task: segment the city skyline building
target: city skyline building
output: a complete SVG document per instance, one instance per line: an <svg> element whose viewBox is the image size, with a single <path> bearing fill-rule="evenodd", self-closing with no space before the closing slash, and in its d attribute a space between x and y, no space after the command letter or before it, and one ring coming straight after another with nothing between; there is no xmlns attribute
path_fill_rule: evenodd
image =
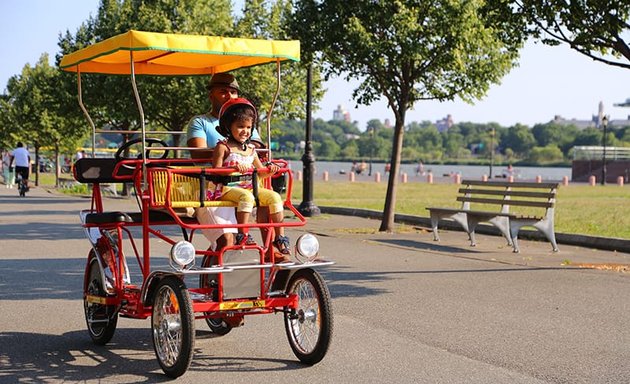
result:
<svg viewBox="0 0 630 384"><path fill-rule="evenodd" d="M601 127L604 116L608 117L608 122L609 126L618 127L630 126L630 114L624 119L611 119L609 114L606 114L603 101L598 102L597 114L592 114L590 120L574 118L568 119L556 114L549 122L540 122L540 124L553 123L565 126L573 125L582 130L590 127L597 128ZM339 104L333 112L333 120L338 121L344 121L352 123L350 114L343 105ZM453 116L449 114L443 118L434 122L435 125L439 132L445 132L455 124ZM614 105L617 107L630 107L630 97L623 103L618 103ZM393 127L389 118L383 120L384 127L389 128Z"/></svg>
<svg viewBox="0 0 630 384"><path fill-rule="evenodd" d="M350 123L351 121L351 117L349 112L340 104L339 104L336 110L333 111L333 120L336 121L345 121Z"/></svg>

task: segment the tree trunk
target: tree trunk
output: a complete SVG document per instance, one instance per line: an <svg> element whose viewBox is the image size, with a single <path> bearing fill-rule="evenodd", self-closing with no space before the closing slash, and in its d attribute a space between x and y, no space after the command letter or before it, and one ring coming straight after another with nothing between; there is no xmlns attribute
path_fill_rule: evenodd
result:
<svg viewBox="0 0 630 384"><path fill-rule="evenodd" d="M172 134L173 147L179 147L181 142L182 135L178 134ZM181 155L179 150L178 150L174 152L174 157L177 158Z"/></svg>
<svg viewBox="0 0 630 384"><path fill-rule="evenodd" d="M35 176L35 186L39 186L39 162L40 154L39 156L40 145L36 143L35 146L35 172L34 170ZM29 170L32 171L32 170L33 169Z"/></svg>
<svg viewBox="0 0 630 384"><path fill-rule="evenodd" d="M61 171L60 160L59 150L59 146L58 142L56 142L54 151L55 155L54 154L55 160L54 158L55 169L54 174L55 172L55 187L59 189L59 180Z"/></svg>
<svg viewBox="0 0 630 384"><path fill-rule="evenodd" d="M396 192L400 167L404 128L404 111L399 118L396 119L395 126L392 155L391 160L391 166L388 181L388 185L384 208L381 225L379 231L385 231L389 232L393 231L394 223L396 196Z"/></svg>

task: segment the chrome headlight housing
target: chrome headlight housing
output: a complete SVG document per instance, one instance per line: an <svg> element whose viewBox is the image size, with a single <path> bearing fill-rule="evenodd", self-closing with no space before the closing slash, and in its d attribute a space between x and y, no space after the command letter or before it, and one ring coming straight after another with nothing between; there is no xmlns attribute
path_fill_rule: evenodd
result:
<svg viewBox="0 0 630 384"><path fill-rule="evenodd" d="M319 254L319 242L316 236L307 233L302 235L297 239L296 244L296 250L295 257L298 262L302 263L311 262L316 259Z"/></svg>
<svg viewBox="0 0 630 384"><path fill-rule="evenodd" d="M182 270L189 269L194 266L195 260L195 250L194 245L187 241L179 241L172 246L170 253L170 266L177 270Z"/></svg>

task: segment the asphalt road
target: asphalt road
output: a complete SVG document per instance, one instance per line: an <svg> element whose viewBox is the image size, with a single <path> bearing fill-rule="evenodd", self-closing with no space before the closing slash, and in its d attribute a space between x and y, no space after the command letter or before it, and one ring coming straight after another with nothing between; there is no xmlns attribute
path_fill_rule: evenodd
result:
<svg viewBox="0 0 630 384"><path fill-rule="evenodd" d="M188 372L176 381L183 383L289 383L630 383L630 328L627 323L630 306L630 274L573 267L579 263L628 262L628 255L563 246L558 254L551 253L549 244L522 241L522 253L514 256L500 239L480 235L478 248L469 248L462 233L444 233L440 244L431 241L431 235L422 229L402 227L394 234L374 233L379 222L350 217L324 215L310 220L308 227L288 232L293 240L305 229L319 234L324 254L337 264L322 270L333 296L334 334L330 352L320 364L310 367L300 364L291 352L280 315L247 317L246 325L221 338L212 338L202 321L198 321L194 360ZM112 343L103 347L92 344L85 328L81 296L82 275L89 246L79 225L77 211L89 206L89 199L54 195L37 188L22 200L14 190L0 190L0 383L48 383L71 382L127 383L167 381L157 363L152 346L149 320L120 319ZM133 202L113 198L108 202L116 210L133 208Z"/></svg>

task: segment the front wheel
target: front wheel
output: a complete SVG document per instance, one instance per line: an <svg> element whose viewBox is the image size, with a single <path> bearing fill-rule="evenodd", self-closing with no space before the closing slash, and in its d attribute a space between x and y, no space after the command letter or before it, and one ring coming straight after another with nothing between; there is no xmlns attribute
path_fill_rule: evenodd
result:
<svg viewBox="0 0 630 384"><path fill-rule="evenodd" d="M287 293L298 295L298 308L294 311L290 311L285 314L285 329L291 348L298 359L303 363L313 365L321 361L327 353L333 334L333 321L331 299L328 289L321 275L311 269L300 269L290 278L287 288Z"/></svg>
<svg viewBox="0 0 630 384"><path fill-rule="evenodd" d="M105 281L103 281L103 274L92 249L87 271L84 298L84 310L86 322L89 334L94 343L100 345L104 345L111 340L116 330L118 315L115 305L109 305L101 304L102 299L107 296L105 289Z"/></svg>
<svg viewBox="0 0 630 384"><path fill-rule="evenodd" d="M154 349L160 365L166 375L172 378L176 378L184 374L190 365L193 355L195 330L191 299L184 283L177 276L167 276L159 282L156 291L152 312L152 328Z"/></svg>

